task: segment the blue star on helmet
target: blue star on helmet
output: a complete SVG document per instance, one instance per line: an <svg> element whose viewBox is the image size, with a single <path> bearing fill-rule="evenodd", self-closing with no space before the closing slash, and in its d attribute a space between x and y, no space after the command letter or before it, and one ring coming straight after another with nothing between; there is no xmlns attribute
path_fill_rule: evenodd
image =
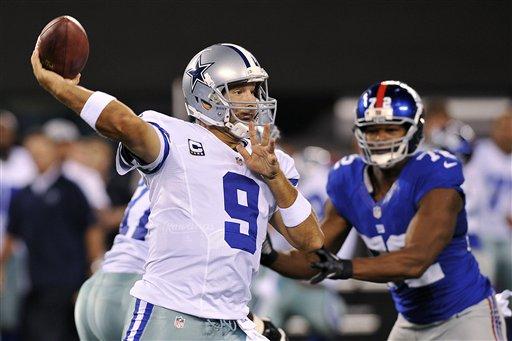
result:
<svg viewBox="0 0 512 341"><path fill-rule="evenodd" d="M194 91L195 86L197 82L200 82L206 85L204 78L204 74L207 69L212 65L215 64L213 63L215 62L202 64L201 60L201 56L199 56L194 69L190 69L186 71L187 75L189 75L192 79L191 78L192 86L192 91Z"/></svg>

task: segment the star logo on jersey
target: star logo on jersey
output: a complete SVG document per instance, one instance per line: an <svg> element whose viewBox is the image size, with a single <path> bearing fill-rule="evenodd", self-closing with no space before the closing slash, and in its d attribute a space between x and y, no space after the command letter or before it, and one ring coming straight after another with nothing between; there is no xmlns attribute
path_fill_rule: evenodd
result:
<svg viewBox="0 0 512 341"><path fill-rule="evenodd" d="M205 72L210 66L214 64L212 61L212 63L208 63L202 64L201 60L201 56L199 56L194 69L190 69L185 72L191 77L192 87L192 93L198 81L206 85L204 77L205 76Z"/></svg>

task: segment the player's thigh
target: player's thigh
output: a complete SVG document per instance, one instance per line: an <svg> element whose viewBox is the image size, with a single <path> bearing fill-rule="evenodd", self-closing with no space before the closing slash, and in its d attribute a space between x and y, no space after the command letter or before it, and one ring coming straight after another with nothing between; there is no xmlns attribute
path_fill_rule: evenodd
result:
<svg viewBox="0 0 512 341"><path fill-rule="evenodd" d="M505 340L505 328L503 324L503 318L499 313L493 296L491 296L457 314L444 322L427 325L423 325L413 324L407 321L400 315L389 336L389 340L409 340L413 339L420 340Z"/></svg>
<svg viewBox="0 0 512 341"><path fill-rule="evenodd" d="M407 321L403 316L399 314L395 323L388 337L388 341L407 341L416 339L415 335L416 335L415 329L413 328L413 324Z"/></svg>
<svg viewBox="0 0 512 341"><path fill-rule="evenodd" d="M240 328L235 321L213 320L201 318L152 305L146 302L137 299L135 302L132 317L128 326L125 331L123 340L172 340L246 340L246 335Z"/></svg>
<svg viewBox="0 0 512 341"><path fill-rule="evenodd" d="M0 292L0 329L5 330L13 330L17 328L19 324L20 309L21 309L23 294L23 274L26 270L26 252L19 251L14 253L12 257L6 262L4 269L3 288Z"/></svg>
<svg viewBox="0 0 512 341"><path fill-rule="evenodd" d="M89 322L90 318L89 316L94 304L93 300L91 298L91 292L93 288L98 277L98 274L95 274L84 283L81 287L79 291L75 305L74 314L75 318L75 322L80 340L99 340L94 334L92 330L91 326Z"/></svg>
<svg viewBox="0 0 512 341"><path fill-rule="evenodd" d="M135 282L141 278L140 274L117 273L103 273L102 279L98 286L95 299L94 318L95 332L101 340L121 340L126 316L130 308L130 302L132 298L129 292Z"/></svg>
<svg viewBox="0 0 512 341"><path fill-rule="evenodd" d="M321 287L312 287L297 283L300 287L296 297L300 297L300 300L294 300L292 312L302 316L311 324L313 329L318 333L327 336L339 333L339 328L342 317L346 310L345 305L341 297L325 288Z"/></svg>
<svg viewBox="0 0 512 341"><path fill-rule="evenodd" d="M440 327L444 328L442 336L445 339L476 340L506 340L506 333L503 316L500 315L495 301L493 296L492 296L467 309L453 317Z"/></svg>

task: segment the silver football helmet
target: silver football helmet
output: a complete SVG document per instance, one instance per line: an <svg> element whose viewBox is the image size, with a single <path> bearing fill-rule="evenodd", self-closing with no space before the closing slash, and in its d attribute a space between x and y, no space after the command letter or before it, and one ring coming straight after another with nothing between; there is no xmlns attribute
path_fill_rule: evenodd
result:
<svg viewBox="0 0 512 341"><path fill-rule="evenodd" d="M243 48L234 44L224 44L213 45L203 50L193 57L186 68L183 76L182 85L187 113L206 124L225 128L234 136L238 138L244 138L248 136L248 121L240 119L234 114L234 110L248 110L255 111L254 121L257 126L274 123L277 105L277 101L269 97L267 83L268 75L252 54ZM252 102L233 101L229 99L229 87L241 83L256 83L256 101Z"/></svg>

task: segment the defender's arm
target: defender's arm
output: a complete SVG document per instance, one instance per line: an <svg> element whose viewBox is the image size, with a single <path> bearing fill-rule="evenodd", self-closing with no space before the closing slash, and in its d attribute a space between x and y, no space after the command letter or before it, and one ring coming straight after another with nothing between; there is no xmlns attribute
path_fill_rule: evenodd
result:
<svg viewBox="0 0 512 341"><path fill-rule="evenodd" d="M268 265L263 262L261 263L284 276L296 279L309 279L319 271L311 268L311 263L319 259L313 254L308 254L294 250L286 253L281 252L277 253L275 260ZM324 247L334 253L339 251L350 230L350 227L346 220L340 216L334 207L331 201L327 200L325 207L325 217L321 224L321 228L325 237L325 242ZM278 215L273 221L273 226L282 234L287 238L285 233L289 231L280 220Z"/></svg>
<svg viewBox="0 0 512 341"><path fill-rule="evenodd" d="M459 193L453 189L434 189L424 196L420 202L418 210L408 227L404 248L399 251L395 251L372 258L357 258L353 260L353 278L361 280L377 282L384 282L401 280L420 277L435 260L440 253L450 242L454 233L457 216L463 206L463 201Z"/></svg>
<svg viewBox="0 0 512 341"><path fill-rule="evenodd" d="M109 104L104 107L96 122L95 127L102 135L121 142L133 153L147 163L151 163L158 157L160 149L160 141L156 132L150 125L134 114L132 110L120 101L116 100L112 100ZM31 57L33 72L40 85L62 103L79 115L87 102L93 94L91 90L78 86L80 75L73 80L68 80L53 72L43 68L40 61L37 45Z"/></svg>

